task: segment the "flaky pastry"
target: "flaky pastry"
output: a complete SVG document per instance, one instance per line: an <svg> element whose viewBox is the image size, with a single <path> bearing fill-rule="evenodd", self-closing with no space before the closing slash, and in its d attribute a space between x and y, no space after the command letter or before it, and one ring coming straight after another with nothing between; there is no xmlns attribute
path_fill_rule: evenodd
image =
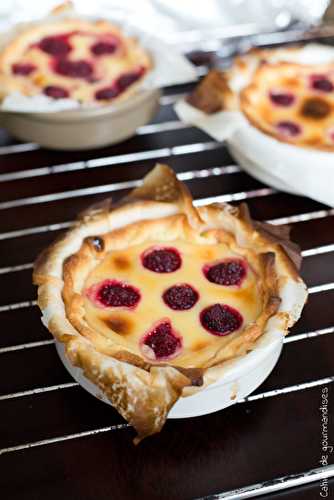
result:
<svg viewBox="0 0 334 500"><path fill-rule="evenodd" d="M134 92L152 67L151 57L134 38L128 37L116 26L105 20L90 21L72 17L44 21L29 27L18 33L5 47L0 54L0 97L3 98L13 92L19 92L27 96L34 96L42 93L53 99L71 98L80 102L91 102L105 104L125 99Z"/></svg>
<svg viewBox="0 0 334 500"><path fill-rule="evenodd" d="M316 64L309 62L317 58L314 50L311 57L307 57L310 53L303 47L291 47L274 49L253 49L246 54L235 58L230 68L226 71L212 70L189 97L188 101L194 106L209 114L224 110L232 111L240 110L253 126L281 141L300 146L334 151L334 54L331 54L331 61L325 60ZM327 55L328 47L311 46L319 52L319 62L322 51Z"/></svg>
<svg viewBox="0 0 334 500"><path fill-rule="evenodd" d="M137 443L146 436L160 431L171 408L179 398L191 395L223 377L224 363L253 350L259 336L274 329L284 335L299 317L307 295L305 286L298 274L300 255L297 247L288 240L287 229L251 221L246 205L236 208L226 204L213 204L196 208L186 187L178 181L173 171L165 165L159 165L145 177L143 184L116 205L106 202L83 213L74 227L38 257L34 270L34 283L38 285L38 303L42 313L42 321L58 341L64 343L69 362L83 370L85 376L99 388L119 412L138 432Z"/></svg>

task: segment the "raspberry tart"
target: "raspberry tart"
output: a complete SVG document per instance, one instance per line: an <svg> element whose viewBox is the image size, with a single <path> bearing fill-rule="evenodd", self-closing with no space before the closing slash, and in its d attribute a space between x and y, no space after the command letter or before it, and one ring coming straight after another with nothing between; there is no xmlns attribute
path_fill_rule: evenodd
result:
<svg viewBox="0 0 334 500"><path fill-rule="evenodd" d="M186 187L178 181L173 171L165 165L158 165L131 194L118 205L102 204L85 212L73 228L39 257L34 267L34 281L38 288L38 303L42 313L42 320L58 341L64 344L67 357L73 365L81 368L88 379L99 388L117 410L139 432L135 442L161 430L171 408L179 398L203 390L210 384L224 376L224 363L238 356L246 356L263 334L273 329L284 335L299 317L307 295L305 286L298 274L300 255L296 246L289 241L285 230L252 221L245 205L236 208L222 203L196 208Z"/></svg>
<svg viewBox="0 0 334 500"><path fill-rule="evenodd" d="M119 28L104 20L90 21L72 18L64 18L35 25L20 32L4 49L0 55L0 76L2 97L16 91L28 96L43 94L53 99L70 98L78 101L99 104L106 104L124 99L133 93L152 67L151 58L135 39L125 36Z"/></svg>
<svg viewBox="0 0 334 500"><path fill-rule="evenodd" d="M224 110L231 111L241 111L246 117L251 125L280 141L299 146L334 152L334 58L333 49L315 44L311 46L269 49L253 49L249 53L235 58L231 67L226 71L212 70L188 98L189 103L209 114Z"/></svg>

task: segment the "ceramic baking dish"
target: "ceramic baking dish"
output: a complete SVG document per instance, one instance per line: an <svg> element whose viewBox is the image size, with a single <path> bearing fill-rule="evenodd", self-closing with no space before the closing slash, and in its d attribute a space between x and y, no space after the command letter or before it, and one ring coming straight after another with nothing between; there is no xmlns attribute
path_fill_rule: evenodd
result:
<svg viewBox="0 0 334 500"><path fill-rule="evenodd" d="M66 150L81 150L102 147L118 143L134 135L138 127L145 125L152 119L158 108L161 93L159 89L151 89L142 91L118 104L92 108L69 110L49 113L45 112L33 113L0 111L0 126L7 129L13 136L23 141L34 142L47 148Z"/></svg>
<svg viewBox="0 0 334 500"><path fill-rule="evenodd" d="M281 332L271 331L263 335L257 342L253 351L244 356L235 359L226 363L224 374L221 379L202 390L192 395L180 398L169 412L168 418L182 418L193 417L208 414L225 408L246 397L258 387L269 375L278 361L283 345L283 337ZM68 371L79 384L90 393L107 404L111 404L98 387L85 377L81 369L73 366L68 360L64 352L64 345L56 340L56 347L61 360Z"/></svg>

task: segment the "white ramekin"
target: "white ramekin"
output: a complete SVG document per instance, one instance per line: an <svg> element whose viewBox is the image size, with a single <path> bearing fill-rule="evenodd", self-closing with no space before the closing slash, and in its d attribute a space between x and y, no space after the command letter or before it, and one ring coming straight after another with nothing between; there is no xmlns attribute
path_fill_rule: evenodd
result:
<svg viewBox="0 0 334 500"><path fill-rule="evenodd" d="M233 404L247 396L257 388L268 376L278 361L283 345L283 337L280 332L270 331L262 336L257 342L255 348L248 354L226 363L222 376L219 380L200 391L190 396L180 398L169 413L168 418L188 418L208 414L220 410ZM75 380L87 391L107 404L111 404L98 387L87 379L80 368L74 367L65 356L63 343L56 341L56 349L65 367Z"/></svg>
<svg viewBox="0 0 334 500"><path fill-rule="evenodd" d="M308 196L320 202L334 206L334 153L330 152L296 146L281 142L263 133L249 124L243 124L226 139L227 146L231 154L249 174L266 183L278 189L299 195Z"/></svg>

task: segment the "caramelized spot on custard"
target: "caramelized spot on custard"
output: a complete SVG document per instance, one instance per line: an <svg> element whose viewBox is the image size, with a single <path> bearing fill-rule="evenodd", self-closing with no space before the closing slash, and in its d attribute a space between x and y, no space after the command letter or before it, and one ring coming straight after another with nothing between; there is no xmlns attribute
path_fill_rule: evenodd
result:
<svg viewBox="0 0 334 500"><path fill-rule="evenodd" d="M242 70L247 69L247 64L243 59L237 58L236 61L236 66L237 66Z"/></svg>
<svg viewBox="0 0 334 500"><path fill-rule="evenodd" d="M131 267L131 263L127 257L125 256L121 256L115 256L113 259L113 263L116 268L122 270L127 270Z"/></svg>
<svg viewBox="0 0 334 500"><path fill-rule="evenodd" d="M194 351L200 351L205 348L209 345L209 342L201 340L199 340L199 341L193 344L192 349Z"/></svg>
<svg viewBox="0 0 334 500"><path fill-rule="evenodd" d="M214 254L215 256L213 249L209 248L199 248L198 252L198 256L205 261L212 260L214 259Z"/></svg>
<svg viewBox="0 0 334 500"><path fill-rule="evenodd" d="M257 294L254 294L254 289L252 288L258 286L254 283L253 285L248 286L234 290L231 294L231 297L235 296L239 300L243 302L247 307L255 307L257 302Z"/></svg>
<svg viewBox="0 0 334 500"><path fill-rule="evenodd" d="M124 316L120 315L114 315L112 316L107 318L103 318L102 320L105 324L105 325L116 333L120 335L128 335L132 333L133 329L133 322L128 318Z"/></svg>
<svg viewBox="0 0 334 500"><path fill-rule="evenodd" d="M319 134L315 134L305 140L305 144L309 145L310 146L315 146L322 143L322 136Z"/></svg>
<svg viewBox="0 0 334 500"><path fill-rule="evenodd" d="M307 118L311 118L316 120L326 118L330 113L331 109L329 104L323 98L313 97L305 100L301 110L302 115Z"/></svg>
<svg viewBox="0 0 334 500"><path fill-rule="evenodd" d="M300 80L296 77L288 77L284 79L284 86L285 86L290 89L293 88L297 89L300 85Z"/></svg>

